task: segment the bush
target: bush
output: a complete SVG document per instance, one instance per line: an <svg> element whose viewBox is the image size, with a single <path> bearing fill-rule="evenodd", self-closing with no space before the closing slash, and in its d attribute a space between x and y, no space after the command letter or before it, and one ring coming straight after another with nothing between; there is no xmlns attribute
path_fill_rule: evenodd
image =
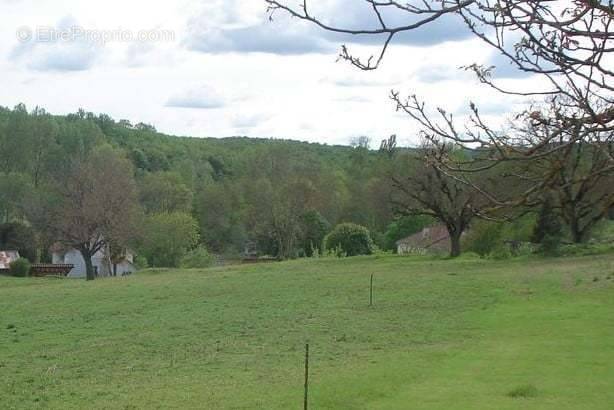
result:
<svg viewBox="0 0 614 410"><path fill-rule="evenodd" d="M17 277L25 277L29 276L31 265L28 260L24 258L20 258L10 263L10 267L9 271L12 276Z"/></svg>
<svg viewBox="0 0 614 410"><path fill-rule="evenodd" d="M534 245L528 242L522 242L518 248L512 254L516 257L525 256L529 256L534 253L535 253L536 250Z"/></svg>
<svg viewBox="0 0 614 410"><path fill-rule="evenodd" d="M502 246L502 235L503 225L499 223L495 223L487 221L480 221L475 223L464 240L465 244L464 247L469 251L474 252L483 257L487 256L497 249L495 248Z"/></svg>
<svg viewBox="0 0 614 410"><path fill-rule="evenodd" d="M149 268L149 263L146 257L141 255L137 255L134 260L134 264L137 269L141 270Z"/></svg>
<svg viewBox="0 0 614 410"><path fill-rule="evenodd" d="M489 255L492 259L497 260L504 260L509 259L513 256L509 246L503 245L499 246L497 246Z"/></svg>
<svg viewBox="0 0 614 410"><path fill-rule="evenodd" d="M201 246L187 253L181 260L180 267L190 269L197 268L205 268L213 265L214 260L213 256L209 253L205 247Z"/></svg>
<svg viewBox="0 0 614 410"><path fill-rule="evenodd" d="M332 232L325 237L325 245L327 250L334 251L339 256L343 255L346 256L369 255L373 253L374 249L374 243L367 228L351 223L344 223L336 226Z"/></svg>
<svg viewBox="0 0 614 410"><path fill-rule="evenodd" d="M145 220L143 228L143 239L138 253L146 257L151 267L178 267L182 257L199 242L199 229L198 224L191 214L183 213L165 213L149 215Z"/></svg>
<svg viewBox="0 0 614 410"><path fill-rule="evenodd" d="M300 242L302 247L303 255L299 254L301 256L311 257L315 254L321 254L322 252L323 239L330 230L330 224L318 211L311 211L304 214L301 222L302 226L301 229L302 233Z"/></svg>
<svg viewBox="0 0 614 410"><path fill-rule="evenodd" d="M546 234L542 239L540 248L542 253L546 256L558 256L560 252L561 242L561 236L557 234Z"/></svg>

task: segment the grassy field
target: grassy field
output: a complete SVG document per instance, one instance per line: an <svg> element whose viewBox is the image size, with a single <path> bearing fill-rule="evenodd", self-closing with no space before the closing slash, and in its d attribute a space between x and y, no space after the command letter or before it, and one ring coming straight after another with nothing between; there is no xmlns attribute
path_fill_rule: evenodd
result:
<svg viewBox="0 0 614 410"><path fill-rule="evenodd" d="M0 278L0 408L113 408L302 409L304 343L311 345L311 409L612 409L614 394L614 255L576 258L503 261L410 259L398 257L371 257L336 260L325 259L205 270L144 272L128 278L95 281ZM368 307L369 275L375 273L375 305Z"/></svg>

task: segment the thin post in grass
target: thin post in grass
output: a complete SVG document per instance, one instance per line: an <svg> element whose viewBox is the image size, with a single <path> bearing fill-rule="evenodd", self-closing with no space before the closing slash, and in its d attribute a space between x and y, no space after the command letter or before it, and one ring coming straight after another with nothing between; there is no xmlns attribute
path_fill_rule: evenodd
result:
<svg viewBox="0 0 614 410"><path fill-rule="evenodd" d="M304 393L304 410L308 410L308 394L309 372L309 344L307 343L305 347L305 372Z"/></svg>
<svg viewBox="0 0 614 410"><path fill-rule="evenodd" d="M370 285L369 302L369 306L372 307L373 305L373 282L374 276L375 275L371 274L370 279Z"/></svg>

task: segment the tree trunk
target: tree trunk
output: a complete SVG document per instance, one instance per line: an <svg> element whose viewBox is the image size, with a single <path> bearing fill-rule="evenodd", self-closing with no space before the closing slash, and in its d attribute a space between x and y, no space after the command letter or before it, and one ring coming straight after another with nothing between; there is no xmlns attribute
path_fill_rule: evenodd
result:
<svg viewBox="0 0 614 410"><path fill-rule="evenodd" d="M584 241L585 231L581 230L579 224L579 222L577 218L573 217L570 222L570 227L572 239L575 244L578 244L583 242Z"/></svg>
<svg viewBox="0 0 614 410"><path fill-rule="evenodd" d="M86 280L91 281L91 280L95 280L95 274L94 267L92 261L92 256L90 251L85 249L81 249L81 253L83 258L85 262L86 272Z"/></svg>
<svg viewBox="0 0 614 410"><path fill-rule="evenodd" d="M280 261L282 261L286 259L286 254L285 256L286 251L285 249L284 242L283 238L280 237L277 241L278 243L278 252L277 259Z"/></svg>
<svg viewBox="0 0 614 410"><path fill-rule="evenodd" d="M453 257L457 257L461 255L461 234L455 233L451 234L450 235L451 245L450 256Z"/></svg>

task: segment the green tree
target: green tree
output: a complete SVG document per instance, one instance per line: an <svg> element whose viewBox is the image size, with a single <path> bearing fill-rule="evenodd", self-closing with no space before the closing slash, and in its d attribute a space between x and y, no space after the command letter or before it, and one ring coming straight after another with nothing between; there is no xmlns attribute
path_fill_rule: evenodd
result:
<svg viewBox="0 0 614 410"><path fill-rule="evenodd" d="M199 240L198 223L190 214L179 212L173 213L163 213L150 215L145 218L141 247L141 252L147 259L150 265L154 267L178 267L183 256L197 245Z"/></svg>
<svg viewBox="0 0 614 410"><path fill-rule="evenodd" d="M374 243L367 228L353 223L344 223L336 226L331 233L328 234L325 239L325 245L327 250L332 251L340 251L347 256L368 255L373 253L374 249Z"/></svg>
<svg viewBox="0 0 614 410"><path fill-rule="evenodd" d="M242 190L240 185L232 181L225 180L218 182L213 182L199 187L196 197L194 213L198 220L202 235L202 240L208 248L216 252L222 252L233 249L237 250L242 248L247 236L245 232L245 217L244 206L242 202Z"/></svg>
<svg viewBox="0 0 614 410"><path fill-rule="evenodd" d="M0 222L8 223L13 219L21 219L23 215L24 202L33 191L33 187L27 174L23 173L15 173L0 173Z"/></svg>
<svg viewBox="0 0 614 410"><path fill-rule="evenodd" d="M0 249L5 250L17 250L21 256L31 261L35 261L37 253L36 250L36 244L37 242L34 231L31 227L21 223L9 223L0 225Z"/></svg>
<svg viewBox="0 0 614 410"><path fill-rule="evenodd" d="M302 218L301 241L304 252L307 257L312 257L315 251L322 255L323 251L323 242L326 235L331 229L330 223L316 210L312 210L305 213Z"/></svg>
<svg viewBox="0 0 614 410"><path fill-rule="evenodd" d="M183 181L179 174L169 172L158 172L144 175L139 187L141 204L147 213L153 213L191 212L192 207L193 195L191 190Z"/></svg>

